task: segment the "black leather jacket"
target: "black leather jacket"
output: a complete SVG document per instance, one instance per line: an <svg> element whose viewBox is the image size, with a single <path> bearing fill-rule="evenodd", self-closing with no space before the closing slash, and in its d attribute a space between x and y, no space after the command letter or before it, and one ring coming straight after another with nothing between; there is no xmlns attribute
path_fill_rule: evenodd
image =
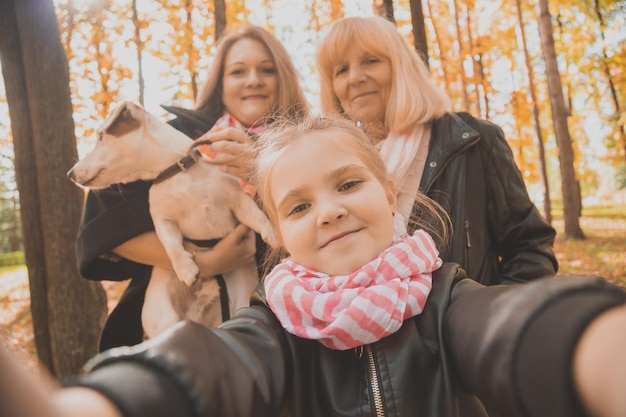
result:
<svg viewBox="0 0 626 417"><path fill-rule="evenodd" d="M433 122L428 156L420 185L420 190L442 205L450 215L453 226L453 236L449 248L441 254L443 261L457 263L465 269L469 277L486 285L526 281L556 275L558 264L552 248L556 232L543 218L530 200L521 174L514 161L512 152L501 129L495 124L474 118L467 113L450 113Z"/></svg>
<svg viewBox="0 0 626 417"><path fill-rule="evenodd" d="M624 302L624 292L599 278L561 278L538 280L522 285L483 286L465 277L464 271L454 264L445 264L433 275L433 288L423 313L406 321L399 331L371 345L345 351L331 350L314 341L302 339L285 332L266 304L261 290L254 295L251 307L243 309L217 329L210 329L185 321L156 338L137 346L112 350L90 363L91 373L78 384L99 390L113 400L127 417L198 417L221 416L237 417L289 415L299 417L357 416L482 417L487 416L483 402L492 416L523 417L537 416L572 417L584 415L571 383L571 356L577 339L587 323L601 311Z"/></svg>

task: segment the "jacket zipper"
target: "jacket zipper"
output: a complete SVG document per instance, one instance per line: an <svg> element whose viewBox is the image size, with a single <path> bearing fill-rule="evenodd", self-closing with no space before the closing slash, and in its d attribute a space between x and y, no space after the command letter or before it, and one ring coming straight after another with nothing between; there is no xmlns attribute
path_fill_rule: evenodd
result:
<svg viewBox="0 0 626 417"><path fill-rule="evenodd" d="M470 231L470 223L468 219L465 219L464 224L466 236L465 265L465 270L469 272L469 263L470 259L469 255L469 249L471 248Z"/></svg>
<svg viewBox="0 0 626 417"><path fill-rule="evenodd" d="M374 358L373 350L371 345L366 345L365 350L367 358L369 380L371 389L375 412L375 417L384 417L385 413L384 412L382 397L380 388L379 384L378 375Z"/></svg>

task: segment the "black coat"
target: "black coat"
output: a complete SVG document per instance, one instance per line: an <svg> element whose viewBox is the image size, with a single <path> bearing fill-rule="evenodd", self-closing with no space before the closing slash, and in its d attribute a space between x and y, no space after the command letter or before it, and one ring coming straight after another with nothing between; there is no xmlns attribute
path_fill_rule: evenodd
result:
<svg viewBox="0 0 626 417"><path fill-rule="evenodd" d="M521 174L514 161L512 152L501 129L497 125L474 118L466 113L450 113L433 122L428 155L420 186L420 190L443 206L450 215L453 226L453 235L448 249L441 253L443 261L457 263L465 269L469 277L485 285L527 281L543 277L552 276L557 272L558 264L552 248L556 232L543 218L530 200Z"/></svg>
<svg viewBox="0 0 626 417"><path fill-rule="evenodd" d="M330 350L316 341L303 339L286 333L267 305L261 288L253 297L251 307L239 310L235 317L213 330L188 322L181 322L152 341L127 349L113 349L88 364L92 371L81 383L106 393L125 412L125 416L236 417L289 415L295 417L359 416L438 417L485 417L487 406L491 416L522 417L576 417L584 415L571 382L571 360L577 339L589 321L606 309L624 303L625 293L600 278L573 277L536 280L530 283L487 287L465 278L464 271L449 262L433 274L433 288L422 314L407 320L396 333L366 347L342 351Z"/></svg>

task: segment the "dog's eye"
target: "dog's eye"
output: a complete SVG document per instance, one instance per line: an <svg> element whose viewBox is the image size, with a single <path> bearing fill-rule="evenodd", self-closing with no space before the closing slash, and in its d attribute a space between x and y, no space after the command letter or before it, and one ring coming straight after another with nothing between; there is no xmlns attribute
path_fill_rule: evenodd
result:
<svg viewBox="0 0 626 417"><path fill-rule="evenodd" d="M100 141L98 142L102 141L103 137L103 133L102 132L98 132L97 137L97 141Z"/></svg>

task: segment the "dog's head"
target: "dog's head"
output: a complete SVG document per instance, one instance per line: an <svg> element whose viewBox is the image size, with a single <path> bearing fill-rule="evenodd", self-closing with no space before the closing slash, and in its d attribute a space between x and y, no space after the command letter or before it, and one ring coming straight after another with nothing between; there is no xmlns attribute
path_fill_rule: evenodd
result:
<svg viewBox="0 0 626 417"><path fill-rule="evenodd" d="M168 136L169 131L164 135L157 129L166 129L171 127L147 113L140 105L130 102L124 102L113 110L96 132L97 140L95 147L69 170L67 174L70 179L79 185L93 189L105 188L113 184L126 183L138 180L151 180L159 173L158 145L155 141L155 136Z"/></svg>

